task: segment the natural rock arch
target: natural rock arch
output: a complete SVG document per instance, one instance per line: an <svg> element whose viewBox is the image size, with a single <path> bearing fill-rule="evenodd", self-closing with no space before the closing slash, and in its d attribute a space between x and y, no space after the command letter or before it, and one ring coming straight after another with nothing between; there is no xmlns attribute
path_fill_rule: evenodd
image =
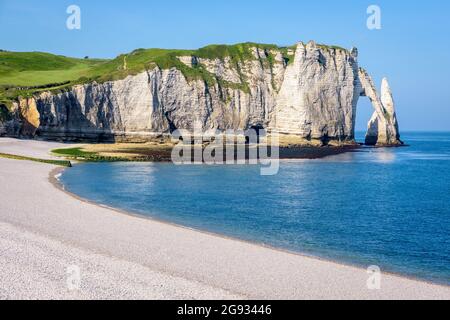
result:
<svg viewBox="0 0 450 320"><path fill-rule="evenodd" d="M375 85L371 77L364 69L360 68L359 71L359 77L362 88L360 96L367 96L370 100L375 110L368 124L368 129L365 140L366 145L389 146L395 146L404 145L400 138L399 130L393 97L390 87L386 78L382 79L381 92L381 97L377 91Z"/></svg>

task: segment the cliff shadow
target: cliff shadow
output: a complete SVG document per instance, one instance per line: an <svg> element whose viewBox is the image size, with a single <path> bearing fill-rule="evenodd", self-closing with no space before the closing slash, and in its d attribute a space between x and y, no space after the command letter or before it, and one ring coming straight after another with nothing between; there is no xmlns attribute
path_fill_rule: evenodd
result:
<svg viewBox="0 0 450 320"><path fill-rule="evenodd" d="M117 142L116 133L109 127L113 121L108 110L104 110L104 106L100 108L92 103L82 106L76 97L70 94L67 94L53 98L54 111L52 112L51 104L47 101L38 101L37 106L40 116L40 125L36 131L36 136L46 139L67 142L111 143ZM93 121L86 115L93 114L93 117L101 120L97 122ZM105 106L105 102L97 104Z"/></svg>

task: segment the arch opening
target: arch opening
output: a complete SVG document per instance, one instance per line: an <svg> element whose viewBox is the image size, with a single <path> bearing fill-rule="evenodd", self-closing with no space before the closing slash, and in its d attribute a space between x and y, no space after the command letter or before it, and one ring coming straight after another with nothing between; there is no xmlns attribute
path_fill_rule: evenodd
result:
<svg viewBox="0 0 450 320"><path fill-rule="evenodd" d="M379 95L374 83L369 74L365 70L361 69L359 71L359 76L362 88L360 96L367 96L371 102L374 112L369 121L365 138L365 144L373 146L394 146L403 145L403 143L400 139L399 129L395 109L393 97L390 87L386 78L382 79L381 91L381 95Z"/></svg>

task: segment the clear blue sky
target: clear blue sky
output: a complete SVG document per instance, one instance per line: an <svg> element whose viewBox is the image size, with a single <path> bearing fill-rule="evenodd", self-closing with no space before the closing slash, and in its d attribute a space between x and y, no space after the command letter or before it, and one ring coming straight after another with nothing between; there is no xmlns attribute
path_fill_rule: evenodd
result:
<svg viewBox="0 0 450 320"><path fill-rule="evenodd" d="M267 0L153 1L97 1L73 0L69 1L31 0L0 0L0 48L13 51L42 51L71 56L111 57L139 48L161 47L166 48L195 48L214 43L234 43L250 41L286 45L301 41L315 40L320 43L335 44L349 48L356 45L360 51L360 64L372 74L379 85L383 75L389 78L395 97L402 130L450 130L450 85L447 77L450 73L450 5L448 0L409 1L395 0L341 0L306 1L292 0L277 1ZM377 4L382 9L382 30L369 31L366 26L366 8L372 4ZM81 30L67 30L66 25L66 7L76 3L81 9ZM358 118L358 129L364 129L372 111L366 99L361 99Z"/></svg>

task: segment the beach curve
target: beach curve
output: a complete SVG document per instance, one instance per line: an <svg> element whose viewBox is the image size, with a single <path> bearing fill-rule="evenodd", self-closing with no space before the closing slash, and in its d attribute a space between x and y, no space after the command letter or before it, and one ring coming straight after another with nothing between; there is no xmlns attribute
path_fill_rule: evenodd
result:
<svg viewBox="0 0 450 320"><path fill-rule="evenodd" d="M368 290L367 285L368 275L366 270L303 256L192 230L157 221L121 214L115 210L88 203L59 190L49 182L48 176L56 166L31 162L0 159L0 184L7 187L0 200L0 231L2 241L0 245L2 271L0 296L11 298L47 297L45 287L52 288L50 296L56 298L140 298L156 299L201 298L221 299L234 298L265 299L450 299L450 288L392 275L383 275L380 290ZM0 139L0 150L4 152L41 157L48 156L49 150L63 145L48 142ZM66 265L79 261L82 280L84 275L88 284L74 292L68 292L65 281ZM58 263L51 264L34 252L41 252L43 256L58 257ZM141 285L134 286L131 279L139 279ZM122 279L123 274L128 274L130 279ZM98 277L99 274L112 276ZM30 271L29 265L35 266Z"/></svg>

